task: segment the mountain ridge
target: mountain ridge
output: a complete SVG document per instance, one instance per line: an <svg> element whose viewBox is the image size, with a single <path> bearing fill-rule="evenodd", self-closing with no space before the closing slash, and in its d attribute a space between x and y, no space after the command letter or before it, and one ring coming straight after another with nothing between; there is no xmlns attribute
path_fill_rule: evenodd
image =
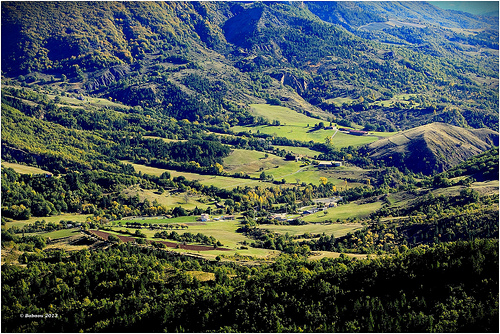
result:
<svg viewBox="0 0 500 334"><path fill-rule="evenodd" d="M488 129L465 129L448 124L436 122L405 131L386 139L382 139L367 146L366 150L369 157L373 159L380 159L389 164L405 165L411 171L418 173L430 174L434 172L441 172L491 148L498 145L499 133Z"/></svg>

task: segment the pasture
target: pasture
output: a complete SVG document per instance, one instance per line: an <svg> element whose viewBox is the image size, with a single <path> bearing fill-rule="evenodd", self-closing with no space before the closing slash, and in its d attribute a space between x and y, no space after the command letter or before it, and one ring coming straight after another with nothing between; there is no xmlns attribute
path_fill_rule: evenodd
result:
<svg viewBox="0 0 500 334"><path fill-rule="evenodd" d="M263 258L267 257L275 252L271 250L256 248L240 249L244 241L249 242L253 241L241 233L235 232L242 226L241 222L237 220L219 221L211 221L202 223L198 220L200 216L190 216L188 217L180 217L169 219L151 219L137 220L138 222L156 224L177 224L182 223L187 225L188 229L173 229L181 235L188 232L194 234L201 233L208 236L212 236L221 242L225 248L229 248L233 251L224 251L215 249L210 251L194 252L204 256L209 255L214 257L217 255L230 255L237 251L239 255ZM155 239L154 234L159 230L140 229L146 236L148 240L164 240L162 239ZM111 229L116 232L125 228L116 226ZM130 222L130 220L122 220L119 222ZM127 229L133 233L134 229Z"/></svg>
<svg viewBox="0 0 500 334"><path fill-rule="evenodd" d="M85 222L87 218L92 215L86 214L67 213L65 214L57 215L46 217L32 217L26 220L14 220L10 222L6 222L6 224L1 227L7 229L13 227L21 227L28 224L32 224L36 222L36 221L40 221L45 220L46 223L51 222L58 223L63 220L66 221L81 222Z"/></svg>
<svg viewBox="0 0 500 334"><path fill-rule="evenodd" d="M1 163L2 167L10 168L14 169L17 173L22 174L53 174L49 172L39 168L15 163L3 162Z"/></svg>
<svg viewBox="0 0 500 334"><path fill-rule="evenodd" d="M383 203L378 201L373 203L360 204L353 202L347 204L329 208L325 211L320 211L316 213L308 215L303 217L303 221L308 222L322 222L328 220L344 220L350 218L366 218L370 213L374 212L382 207Z"/></svg>
<svg viewBox="0 0 500 334"><path fill-rule="evenodd" d="M287 233L292 236L297 236L302 235L306 233L315 234L320 234L324 233L327 235L331 235L333 234L336 238L344 236L348 233L359 229L363 226L361 224L353 223L316 223L318 224L296 225L260 225L260 228L269 230L276 233L285 234Z"/></svg>
<svg viewBox="0 0 500 334"><path fill-rule="evenodd" d="M144 139L159 139L163 141L168 143L173 142L185 142L188 140L172 139L165 138L154 136L143 136Z"/></svg>
<svg viewBox="0 0 500 334"><path fill-rule="evenodd" d="M265 170L266 175L272 175L275 180L280 180L284 178L286 182L292 184L310 183L318 185L320 177L325 177L330 182L337 187L344 186L344 179L356 179L360 181L365 180L367 171L357 167L350 167L344 166L327 169L319 169L314 165L304 165L299 162L289 162L289 164ZM348 187L354 187L362 185L364 183L358 182L348 182ZM259 173L255 173L250 176L258 176Z"/></svg>
<svg viewBox="0 0 500 334"><path fill-rule="evenodd" d="M165 172L169 172L172 178L182 176L191 181L195 180L199 181L202 185L208 186L212 185L216 187L229 189L233 189L239 186L243 187L246 186L254 187L255 186L263 186L271 183L266 183L262 181L258 180L228 177L224 176L208 175L199 174L195 173L183 172L178 171L147 166L123 161L124 163L128 163L132 165L136 172L141 172L144 174L159 176Z"/></svg>
<svg viewBox="0 0 500 334"><path fill-rule="evenodd" d="M155 190L145 189L140 188L138 185L134 185L122 190L122 194L127 197L133 197L138 195L141 203L147 198L150 202L156 201L160 204L170 209L181 205L185 209L191 210L197 207L204 210L209 206L203 202L207 201L207 197L195 194L186 193L176 194L170 194L167 192L160 194Z"/></svg>
<svg viewBox="0 0 500 334"><path fill-rule="evenodd" d="M320 152L310 149L307 147L283 146L285 145L273 145L274 148L280 149L284 150L288 152L292 152L294 154L301 156L312 158L319 154L320 154Z"/></svg>
<svg viewBox="0 0 500 334"><path fill-rule="evenodd" d="M339 132L333 129L314 129L315 124L322 122L327 126L330 124L327 121L307 116L285 107L262 104L253 104L251 111L255 116L261 116L271 122L274 120L280 121L280 125L264 125L242 126L235 126L230 129L236 132L243 132L254 133L258 132L280 137L303 141L311 141L324 143L327 137L332 137L335 133L332 143L335 147L339 147L358 146L371 143L379 139L380 135L356 136Z"/></svg>

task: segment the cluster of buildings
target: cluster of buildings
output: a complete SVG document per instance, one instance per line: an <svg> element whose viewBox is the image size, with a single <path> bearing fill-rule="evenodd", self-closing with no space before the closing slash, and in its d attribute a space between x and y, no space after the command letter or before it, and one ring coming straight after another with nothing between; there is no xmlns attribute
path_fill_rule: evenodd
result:
<svg viewBox="0 0 500 334"><path fill-rule="evenodd" d="M357 135L359 136L368 135L368 131L356 130L345 128L339 128L339 132L340 131L347 133L351 135Z"/></svg>
<svg viewBox="0 0 500 334"><path fill-rule="evenodd" d="M338 167L342 166L342 162L340 161L320 161L317 167L320 169L325 169L334 167Z"/></svg>
<svg viewBox="0 0 500 334"><path fill-rule="evenodd" d="M209 214L201 214L201 221L203 222L212 221L210 220L216 221L235 220L236 216L234 215L227 215L223 216L215 217L212 219L211 219Z"/></svg>

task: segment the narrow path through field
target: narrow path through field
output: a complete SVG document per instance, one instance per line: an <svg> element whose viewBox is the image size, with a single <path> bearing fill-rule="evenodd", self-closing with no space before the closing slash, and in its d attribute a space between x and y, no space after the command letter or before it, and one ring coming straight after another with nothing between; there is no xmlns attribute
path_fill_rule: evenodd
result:
<svg viewBox="0 0 500 334"><path fill-rule="evenodd" d="M309 166L304 166L306 167L302 167L298 170L292 173L285 175L282 176L282 178L296 174L307 168Z"/></svg>

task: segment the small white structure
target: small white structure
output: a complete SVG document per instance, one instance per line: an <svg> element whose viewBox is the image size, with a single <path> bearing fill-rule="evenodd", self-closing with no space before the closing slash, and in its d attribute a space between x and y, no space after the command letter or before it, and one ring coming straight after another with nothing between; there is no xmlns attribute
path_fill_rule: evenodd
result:
<svg viewBox="0 0 500 334"><path fill-rule="evenodd" d="M323 161L318 163L318 168L322 169L325 168L338 167L342 166L342 162L338 161Z"/></svg>
<svg viewBox="0 0 500 334"><path fill-rule="evenodd" d="M210 216L209 215L204 213L205 214L201 214L201 220L202 222L206 222L210 220Z"/></svg>
<svg viewBox="0 0 500 334"><path fill-rule="evenodd" d="M272 219L274 219L280 221L286 221L286 214L282 213L283 214L274 214L269 217Z"/></svg>

